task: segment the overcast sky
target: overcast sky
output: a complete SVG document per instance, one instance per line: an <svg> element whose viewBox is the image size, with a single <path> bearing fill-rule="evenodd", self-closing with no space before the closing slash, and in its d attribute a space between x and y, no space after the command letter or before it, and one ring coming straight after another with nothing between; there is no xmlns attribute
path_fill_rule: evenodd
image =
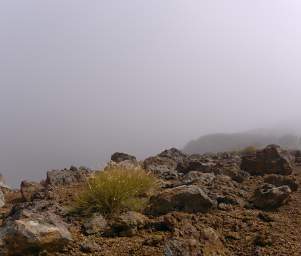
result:
<svg viewBox="0 0 301 256"><path fill-rule="evenodd" d="M99 167L107 160L112 152L125 151L141 157L156 153L170 146L181 147L189 140L206 133L239 131L268 126L273 123L299 118L301 91L301 2L297 0L254 0L250 1L234 0L153 0L149 1L133 0L106 1L96 0L83 1L73 0L32 0L20 1L8 0L0 3L0 161L0 169L10 184L19 184L22 179L37 180L43 178L47 169L68 167L72 164Z"/></svg>

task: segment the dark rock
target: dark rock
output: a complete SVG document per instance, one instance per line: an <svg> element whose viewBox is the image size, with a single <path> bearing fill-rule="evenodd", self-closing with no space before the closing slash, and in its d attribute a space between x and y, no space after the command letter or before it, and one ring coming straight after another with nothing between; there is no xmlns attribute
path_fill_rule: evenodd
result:
<svg viewBox="0 0 301 256"><path fill-rule="evenodd" d="M260 209L272 209L277 208L284 204L288 201L289 198L291 193L291 189L287 186L275 187L274 185L270 184L264 184L264 185L256 190L251 200L254 206Z"/></svg>
<svg viewBox="0 0 301 256"><path fill-rule="evenodd" d="M172 211L197 212L208 212L211 208L216 207L217 203L213 200L209 198L205 192L202 189L195 185L183 185L175 188L167 189L155 196L150 199L150 206L147 211L149 213L153 215L158 215L165 214Z"/></svg>
<svg viewBox="0 0 301 256"><path fill-rule="evenodd" d="M143 165L144 169L151 172L158 177L164 179L168 180L175 179L179 176L176 170L177 166L177 162L171 158L156 156L155 157L151 157L144 160Z"/></svg>
<svg viewBox="0 0 301 256"><path fill-rule="evenodd" d="M280 146L274 145L268 145L265 149L256 151L256 153L243 156L241 164L241 169L248 172L252 175L276 174L285 175L290 175L293 169L288 152L281 150Z"/></svg>
<svg viewBox="0 0 301 256"><path fill-rule="evenodd" d="M289 186L292 191L297 191L299 186L298 182L297 182L296 178L289 176L285 176L273 174L268 175L264 176L264 182L267 183L272 184L278 187L281 186L285 185Z"/></svg>
<svg viewBox="0 0 301 256"><path fill-rule="evenodd" d="M111 160L117 163L118 163L128 160L132 161L136 161L136 157L125 153L115 152L117 153L115 153L111 156Z"/></svg>
<svg viewBox="0 0 301 256"><path fill-rule="evenodd" d="M201 158L191 157L190 157L186 159L181 163L179 164L177 169L181 172L183 173L187 173L191 171L207 172L211 172L213 168L214 166L215 168L215 163L207 161Z"/></svg>
<svg viewBox="0 0 301 256"><path fill-rule="evenodd" d="M177 164L181 163L186 160L187 156L187 155L183 153L179 150L175 148L171 148L171 149L166 150L162 152L157 156L167 158L174 160Z"/></svg>

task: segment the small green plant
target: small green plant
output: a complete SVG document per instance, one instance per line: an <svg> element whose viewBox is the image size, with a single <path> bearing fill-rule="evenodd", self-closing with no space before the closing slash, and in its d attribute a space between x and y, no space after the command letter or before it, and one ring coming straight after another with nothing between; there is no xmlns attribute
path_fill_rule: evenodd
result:
<svg viewBox="0 0 301 256"><path fill-rule="evenodd" d="M147 205L148 198L148 194L157 187L157 181L153 176L142 169L124 169L117 167L112 167L100 172L88 181L83 191L79 196L75 207L80 211L89 212L99 212L105 215L111 215L116 214L124 210L140 210Z"/></svg>

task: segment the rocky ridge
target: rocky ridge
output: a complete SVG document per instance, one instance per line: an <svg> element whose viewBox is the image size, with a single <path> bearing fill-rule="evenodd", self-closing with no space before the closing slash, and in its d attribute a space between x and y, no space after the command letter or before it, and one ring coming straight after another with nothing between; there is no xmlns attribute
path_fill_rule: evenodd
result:
<svg viewBox="0 0 301 256"><path fill-rule="evenodd" d="M153 194L146 209L142 212L127 211L111 218L96 213L91 216L78 216L71 213L69 209L86 180L96 172L88 169L72 167L68 169L49 171L45 180L40 182L23 181L19 190L12 190L4 185L0 197L0 207L2 223L0 229L0 255L6 256L21 255L55 255L59 256L74 255L163 255L167 256L228 255L301 255L300 235L301 217L301 194L298 189L301 178L298 163L298 153L288 152L275 145L270 145L265 148L249 154L229 153L195 155L187 155L173 148L138 162L135 157L124 153L115 153L108 164L125 168L142 167L156 176L160 181L160 189Z"/></svg>

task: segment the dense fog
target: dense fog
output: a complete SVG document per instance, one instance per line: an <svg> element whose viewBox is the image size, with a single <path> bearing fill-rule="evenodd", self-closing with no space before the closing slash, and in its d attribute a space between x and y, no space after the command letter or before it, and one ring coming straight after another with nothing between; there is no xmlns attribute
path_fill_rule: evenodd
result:
<svg viewBox="0 0 301 256"><path fill-rule="evenodd" d="M301 5L299 1L262 0L244 1L237 0L223 1L208 0L200 1L167 0L163 1L84 1L50 0L44 1L28 0L24 1L5 1L0 4L0 117L2 121L0 131L0 169L9 184L16 186L24 179L37 180L44 178L46 170L77 165L85 165L92 168L101 168L114 151L124 151L142 158L173 146L181 148L189 141L203 135L219 132L232 133L260 129L268 129L299 134L301 82Z"/></svg>

